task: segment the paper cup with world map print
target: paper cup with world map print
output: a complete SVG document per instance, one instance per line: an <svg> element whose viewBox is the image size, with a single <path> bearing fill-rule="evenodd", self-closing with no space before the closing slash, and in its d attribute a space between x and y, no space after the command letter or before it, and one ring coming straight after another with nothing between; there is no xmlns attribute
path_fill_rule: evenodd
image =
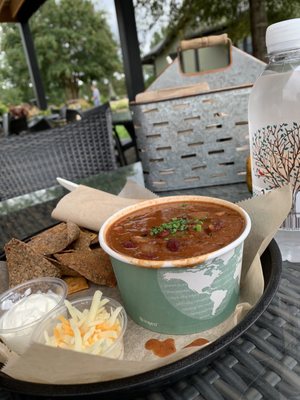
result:
<svg viewBox="0 0 300 400"><path fill-rule="evenodd" d="M249 216L242 208L230 202L219 199L201 196L171 196L146 201L123 209L112 216L104 223L99 233L99 240L102 247L110 256L120 292L126 311L135 322L145 328L156 332L168 334L189 334L203 331L215 327L229 317L234 311L239 300L239 292L244 242L250 231L251 223ZM121 219L137 210L147 209L158 204L171 202L175 200L184 202L191 201L210 202L220 204L237 211L244 220L244 227L240 235L232 242L218 250L196 257L163 261L139 259L125 255L115 251L108 245L107 236L110 227Z"/></svg>

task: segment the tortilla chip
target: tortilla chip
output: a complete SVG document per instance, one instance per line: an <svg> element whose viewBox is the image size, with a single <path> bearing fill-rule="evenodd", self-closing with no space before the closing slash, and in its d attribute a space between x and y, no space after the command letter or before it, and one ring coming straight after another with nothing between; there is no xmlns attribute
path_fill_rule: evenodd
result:
<svg viewBox="0 0 300 400"><path fill-rule="evenodd" d="M59 252L63 250L71 243L79 237L80 231L79 227L75 224L71 222L63 222L50 228L35 236L27 243L32 249L38 253L45 255L50 255Z"/></svg>
<svg viewBox="0 0 300 400"><path fill-rule="evenodd" d="M61 273L59 269L42 255L37 253L27 244L18 240L13 238L4 247L6 258L9 280L9 287L13 287L34 278L47 277L61 277Z"/></svg>
<svg viewBox="0 0 300 400"><path fill-rule="evenodd" d="M63 264L76 271L90 281L100 285L111 287L116 287L116 280L110 260L108 255L100 248L93 250L89 249L65 253L56 254L54 255L57 260Z"/></svg>
<svg viewBox="0 0 300 400"><path fill-rule="evenodd" d="M83 276L77 277L73 277L69 276L71 277L64 277L63 279L66 283L68 287L68 295L84 290L89 288L88 282L87 282L86 278L82 277Z"/></svg>

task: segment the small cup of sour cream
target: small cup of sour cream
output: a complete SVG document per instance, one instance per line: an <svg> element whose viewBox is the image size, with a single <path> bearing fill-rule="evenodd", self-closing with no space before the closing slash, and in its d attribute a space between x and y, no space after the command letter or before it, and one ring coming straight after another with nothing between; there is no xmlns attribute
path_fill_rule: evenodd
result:
<svg viewBox="0 0 300 400"><path fill-rule="evenodd" d="M47 314L55 308L62 305L67 295L67 286L65 282L58 278L50 278L44 277L31 280L10 289L3 293L0 297L0 338L9 348L19 354L23 353L29 345L32 333L36 327Z"/></svg>

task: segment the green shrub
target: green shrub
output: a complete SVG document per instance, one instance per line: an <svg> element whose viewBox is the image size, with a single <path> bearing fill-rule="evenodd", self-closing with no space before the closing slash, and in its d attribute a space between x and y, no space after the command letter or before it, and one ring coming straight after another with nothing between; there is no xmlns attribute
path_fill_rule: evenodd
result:
<svg viewBox="0 0 300 400"><path fill-rule="evenodd" d="M8 112L9 109L8 108L4 103L0 102L0 115L4 115L3 114Z"/></svg>

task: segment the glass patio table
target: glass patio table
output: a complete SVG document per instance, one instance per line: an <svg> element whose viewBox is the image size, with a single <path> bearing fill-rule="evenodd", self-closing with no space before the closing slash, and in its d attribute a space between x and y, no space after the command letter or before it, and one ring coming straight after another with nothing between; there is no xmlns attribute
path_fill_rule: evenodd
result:
<svg viewBox="0 0 300 400"><path fill-rule="evenodd" d="M88 399L185 400L235 400L240 399L253 400L300 399L300 264L293 264L283 261L278 290L273 293L271 303L262 304L263 312L233 339L227 344L221 340L217 355L205 363L197 364L197 353L191 362L184 360L182 364L176 363L172 370L172 363L162 375L159 369L148 375L141 374L130 379L128 385L126 380L118 380L116 389L113 381L105 382L103 386L90 384L87 391L85 385L79 386L76 396L66 384L65 389L59 386L59 390L53 385L40 385L12 380L0 373L0 399L28 400L57 398ZM58 223L51 218L51 213L58 200L68 192L58 185L0 203L0 248L2 253L4 244L12 237L23 239ZM109 172L104 172L79 182L115 194L119 193L129 177L143 185L143 175L140 162ZM224 185L158 193L159 197L177 194L194 194L218 197L235 202L250 197L246 183ZM281 264L280 255L277 245L272 241L271 252L277 259L277 264Z"/></svg>

